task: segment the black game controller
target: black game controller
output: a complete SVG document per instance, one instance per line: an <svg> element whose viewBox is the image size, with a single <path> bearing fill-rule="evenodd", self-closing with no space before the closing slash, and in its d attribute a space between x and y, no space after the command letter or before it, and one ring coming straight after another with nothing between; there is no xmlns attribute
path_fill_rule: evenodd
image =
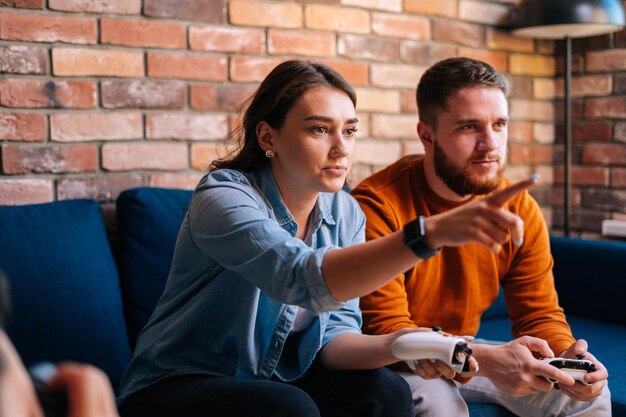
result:
<svg viewBox="0 0 626 417"><path fill-rule="evenodd" d="M68 405L67 392L63 389L51 389L45 384L56 374L56 367L49 363L41 363L29 368L29 373L34 386L37 397L44 413L45 417L66 417L68 412Z"/></svg>

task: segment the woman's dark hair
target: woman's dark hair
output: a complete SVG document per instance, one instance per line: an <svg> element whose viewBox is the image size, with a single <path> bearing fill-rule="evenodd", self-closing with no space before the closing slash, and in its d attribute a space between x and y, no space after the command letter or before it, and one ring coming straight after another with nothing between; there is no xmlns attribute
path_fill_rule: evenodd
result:
<svg viewBox="0 0 626 417"><path fill-rule="evenodd" d="M416 91L416 98L420 120L436 129L439 112L448 110L448 98L463 88L468 88L477 86L498 88L508 97L509 87L507 79L487 63L467 57L457 57L443 60L437 63L427 70L421 78Z"/></svg>
<svg viewBox="0 0 626 417"><path fill-rule="evenodd" d="M288 112L305 92L314 87L321 86L326 86L338 89L346 93L356 108L356 95L353 89L343 77L336 71L325 65L304 60L288 60L275 67L262 82L252 97L243 117L242 124L235 132L233 136L239 143L238 149L232 154L224 158L213 161L210 166L210 170L226 168L249 172L257 170L268 161L257 141L256 132L257 125L264 120L274 129L278 129L282 127Z"/></svg>

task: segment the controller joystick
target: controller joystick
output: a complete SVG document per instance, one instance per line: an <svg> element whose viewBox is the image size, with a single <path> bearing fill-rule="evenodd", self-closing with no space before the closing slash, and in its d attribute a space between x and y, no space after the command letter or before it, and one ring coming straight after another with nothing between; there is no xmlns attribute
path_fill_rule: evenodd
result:
<svg viewBox="0 0 626 417"><path fill-rule="evenodd" d="M459 337L443 332L438 329L437 331L423 332L413 332L404 334L398 337L391 345L391 353L395 358L406 361L409 367L415 371L415 361L425 359L441 361L458 373L469 371L469 358L472 352L468 338Z"/></svg>

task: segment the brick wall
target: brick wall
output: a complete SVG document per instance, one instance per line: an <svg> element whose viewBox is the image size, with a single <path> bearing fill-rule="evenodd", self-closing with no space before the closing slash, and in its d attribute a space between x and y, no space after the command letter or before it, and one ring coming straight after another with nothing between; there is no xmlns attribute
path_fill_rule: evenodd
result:
<svg viewBox="0 0 626 417"><path fill-rule="evenodd" d="M353 185L365 176L408 153L422 152L414 130L417 119L413 90L426 67L445 57L464 55L486 60L507 75L512 83L509 176L516 180L536 171L542 174L542 185L534 190L548 221L560 225L562 182L558 99L563 94L559 44L512 37L505 27L518 0L137 0L0 0L0 205L34 203L73 198L93 198L105 203L113 201L122 189L143 185L192 189L212 159L224 153L224 142L237 122L238 105L253 92L258 82L278 63L291 57L304 57L331 65L343 74L357 89L360 130L355 166L350 181ZM575 227L588 234L598 233L601 218L626 216L626 122L622 122L626 113L626 36L624 32L579 46L575 83L576 107L575 201L583 206L575 214Z"/></svg>

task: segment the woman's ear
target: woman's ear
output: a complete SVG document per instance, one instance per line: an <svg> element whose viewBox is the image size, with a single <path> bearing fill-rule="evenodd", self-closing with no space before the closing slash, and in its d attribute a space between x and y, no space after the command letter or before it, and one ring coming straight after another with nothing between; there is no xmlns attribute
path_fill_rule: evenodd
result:
<svg viewBox="0 0 626 417"><path fill-rule="evenodd" d="M256 135L260 148L264 151L270 150L275 151L275 146L274 139L275 131L266 121L262 121L257 124L256 129Z"/></svg>

